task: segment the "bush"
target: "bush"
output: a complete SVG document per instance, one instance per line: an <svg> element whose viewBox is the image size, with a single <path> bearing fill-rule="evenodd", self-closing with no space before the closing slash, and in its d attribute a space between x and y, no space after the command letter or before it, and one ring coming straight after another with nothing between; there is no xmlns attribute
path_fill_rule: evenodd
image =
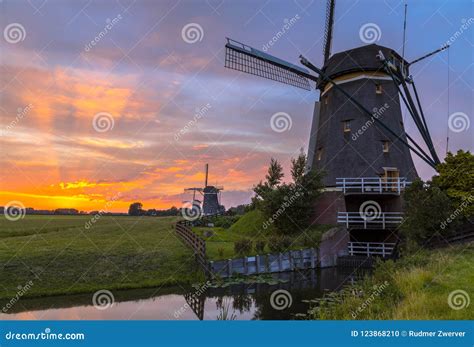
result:
<svg viewBox="0 0 474 347"><path fill-rule="evenodd" d="M255 251L259 254L260 254L264 253L265 245L266 247L266 242L262 240L255 242Z"/></svg>
<svg viewBox="0 0 474 347"><path fill-rule="evenodd" d="M220 227L226 229L230 228L235 222L237 222L240 217L241 216L218 216L214 221L214 226L216 227Z"/></svg>
<svg viewBox="0 0 474 347"><path fill-rule="evenodd" d="M234 244L234 250L236 254L241 255L249 254L252 248L252 241L248 239L241 239L243 240L235 241Z"/></svg>
<svg viewBox="0 0 474 347"><path fill-rule="evenodd" d="M272 253L281 252L288 250L292 242L290 238L283 236L272 236L270 239L269 244L269 248Z"/></svg>

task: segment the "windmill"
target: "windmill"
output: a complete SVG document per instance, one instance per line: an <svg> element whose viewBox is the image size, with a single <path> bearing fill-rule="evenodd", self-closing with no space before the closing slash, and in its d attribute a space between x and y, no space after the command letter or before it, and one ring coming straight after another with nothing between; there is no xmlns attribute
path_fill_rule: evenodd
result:
<svg viewBox="0 0 474 347"><path fill-rule="evenodd" d="M354 254L371 252L385 256L390 253L396 237L393 232L402 220L401 209L401 193L411 180L417 177L410 151L435 169L439 161L429 131L413 78L409 73L410 66L447 48L443 47L409 63L393 49L375 44L366 45L331 55L335 9L335 0L327 0L325 37L323 50L324 64L322 68L317 67L300 54L300 62L305 68L285 61L228 38L226 44L225 67L273 80L307 90L313 86L320 91L319 101L315 102L308 153L309 169L325 170L324 191L315 208L315 222L327 224L342 223L350 231L349 253ZM427 151L405 131L402 119L400 98L404 103L417 126ZM360 244L356 240L371 244L361 252L358 248ZM366 229L378 229L377 233L367 233Z"/></svg>
<svg viewBox="0 0 474 347"><path fill-rule="evenodd" d="M224 188L220 186L216 186L208 185L208 181L209 165L205 163L205 178L204 187L202 188L193 187L184 189L185 192L193 192L192 202L186 201L184 203L191 206L191 208L195 210L199 210L199 215L205 216L209 216L221 214L225 211L224 207L220 203L220 196L221 192ZM196 191L203 196L202 202L196 198Z"/></svg>

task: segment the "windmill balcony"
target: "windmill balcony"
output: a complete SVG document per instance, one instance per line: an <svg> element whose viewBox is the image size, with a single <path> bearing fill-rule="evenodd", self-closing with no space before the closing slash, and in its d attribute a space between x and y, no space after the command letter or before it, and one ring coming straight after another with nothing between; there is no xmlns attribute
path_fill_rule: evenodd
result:
<svg viewBox="0 0 474 347"><path fill-rule="evenodd" d="M336 178L336 187L346 195L355 194L377 194L400 195L411 182L409 182L403 177L391 178L369 177L364 177L360 178Z"/></svg>
<svg viewBox="0 0 474 347"><path fill-rule="evenodd" d="M395 229L402 222L403 218L403 212L380 212L375 215L371 216L366 216L362 213L358 212L338 212L337 222L346 226L347 229Z"/></svg>
<svg viewBox="0 0 474 347"><path fill-rule="evenodd" d="M393 252L396 243L374 242L348 242L348 251L350 256L359 255L364 255L368 257L371 256L379 256L386 257L390 256Z"/></svg>

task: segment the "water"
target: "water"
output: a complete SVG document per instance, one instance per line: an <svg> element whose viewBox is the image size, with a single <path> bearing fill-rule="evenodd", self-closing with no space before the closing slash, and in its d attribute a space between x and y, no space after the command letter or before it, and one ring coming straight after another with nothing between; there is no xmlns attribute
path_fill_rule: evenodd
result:
<svg viewBox="0 0 474 347"><path fill-rule="evenodd" d="M202 294L193 288L153 288L134 290L113 291L115 303L106 309L102 310L97 309L92 303L92 294L87 294L28 299L21 299L5 314L0 314L0 319L63 320L99 320L104 319L125 320L142 319L159 320L215 320L222 316L239 320L268 320L295 319L296 314L306 312L309 304L302 301L321 297L325 292L339 290L344 284L352 283L363 274L347 268L329 268L307 271L275 274L273 278L285 281L277 284L236 284L223 288L209 288ZM292 298L279 297L281 306L288 306L291 299L291 306L281 309L271 301L271 295L277 290L287 290Z"/></svg>

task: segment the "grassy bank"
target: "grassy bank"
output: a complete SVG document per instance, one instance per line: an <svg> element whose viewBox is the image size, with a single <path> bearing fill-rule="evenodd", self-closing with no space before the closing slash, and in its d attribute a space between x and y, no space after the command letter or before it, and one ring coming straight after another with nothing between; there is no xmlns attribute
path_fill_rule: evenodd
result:
<svg viewBox="0 0 474 347"><path fill-rule="evenodd" d="M310 319L353 319L416 320L420 319L427 320L438 319L447 320L474 319L474 311L471 304L461 309L453 309L448 302L449 295L453 292L453 297L450 301L454 307L461 307L463 303L462 298L466 298L465 294L456 295L456 291L462 290L470 297L469 301L474 299L474 243L438 250L424 250L395 262L390 261L378 264L372 276L367 278L354 287L346 287L340 294L332 294L330 299L322 302L311 309L308 315Z"/></svg>
<svg viewBox="0 0 474 347"><path fill-rule="evenodd" d="M216 227L212 228L196 227L192 230L202 237L206 242L207 255L210 260L217 260L238 257L234 250L234 242L244 239L252 240L253 245L252 249L244 255L250 256L258 253L254 246L256 241L261 241L265 242L264 253L271 253L269 245L272 235L276 234L271 225L267 229L263 228L265 219L262 213L258 210L253 210L241 216L237 222L227 229ZM313 247L317 246L320 241L322 234L330 228L330 226L320 225L304 231L296 232L290 236L291 242L289 249L299 249Z"/></svg>
<svg viewBox="0 0 474 347"><path fill-rule="evenodd" d="M0 298L7 299L16 295L19 286L24 286L31 280L33 284L24 296L36 296L91 292L102 289L137 288L195 282L200 275L195 269L191 252L177 239L172 226L176 219L171 217L115 217L103 216L87 230L85 226L91 216L27 216L23 219L14 222L6 220L2 215L0 222Z"/></svg>

